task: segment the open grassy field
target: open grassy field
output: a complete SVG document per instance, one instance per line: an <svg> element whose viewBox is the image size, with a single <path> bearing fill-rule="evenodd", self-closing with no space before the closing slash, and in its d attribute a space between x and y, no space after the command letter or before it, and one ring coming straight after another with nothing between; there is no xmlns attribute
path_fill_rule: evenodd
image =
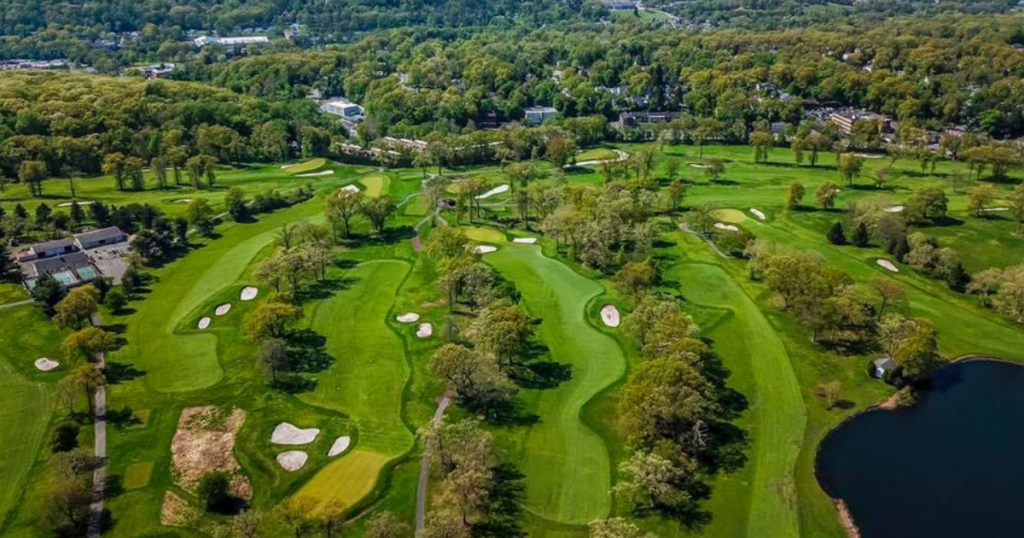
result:
<svg viewBox="0 0 1024 538"><path fill-rule="evenodd" d="M52 403L51 391L45 384L28 381L5 360L0 358L0 430L4 439L0 444L0 529L9 510L17 505L27 476L43 445L42 441L48 429Z"/></svg>
<svg viewBox="0 0 1024 538"><path fill-rule="evenodd" d="M572 379L551 390L530 391L525 397L529 411L540 415L540 422L523 433L517 448L519 464L526 476L527 491L526 508L535 514L555 522L579 525L608 516L611 506L611 472L607 447L597 434L580 421L582 407L599 392L619 379L625 373L625 358L616 341L589 325L585 317L587 303L604 290L600 285L577 273L559 261L545 257L539 247L509 245L484 259L508 278L515 282L531 315L542 320L539 330L540 339L550 350L550 360L571 366Z"/></svg>

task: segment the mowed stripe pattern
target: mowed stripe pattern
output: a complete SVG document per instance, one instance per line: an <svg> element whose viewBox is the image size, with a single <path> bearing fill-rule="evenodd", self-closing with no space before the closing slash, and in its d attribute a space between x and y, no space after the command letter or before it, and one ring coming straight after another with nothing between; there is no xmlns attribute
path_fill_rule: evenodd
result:
<svg viewBox="0 0 1024 538"><path fill-rule="evenodd" d="M608 450L601 438L580 421L581 408L595 395L621 377L625 370L625 358L616 341L589 325L585 318L585 309L589 300L604 291L600 285L580 275L564 264L544 256L536 246L508 246L485 258L507 278L515 282L531 315L542 319L538 334L549 349L553 360L572 367L572 379L554 389L530 392L541 421L531 428L525 439L520 465L526 476L527 495L526 506L532 512L549 520L571 524L582 524L608 516L611 506L611 472Z"/></svg>
<svg viewBox="0 0 1024 538"><path fill-rule="evenodd" d="M387 325L386 320L398 290L410 268L409 263L393 260L362 263L344 276L350 281L347 289L312 307L307 315L313 329L327 338L327 350L335 360L329 369L318 377L316 390L300 397L308 403L347 414L358 426L357 448L325 467L298 492L298 496L311 498L319 504L336 503L350 507L371 491L381 470L391 460L407 451L413 445L414 437L401 419L404 386L410 374L401 340Z"/></svg>
<svg viewBox="0 0 1024 538"><path fill-rule="evenodd" d="M48 425L48 417L51 410L51 396L45 384L29 382L2 358L0 358L0 524L8 512L14 506L24 481L39 450Z"/></svg>

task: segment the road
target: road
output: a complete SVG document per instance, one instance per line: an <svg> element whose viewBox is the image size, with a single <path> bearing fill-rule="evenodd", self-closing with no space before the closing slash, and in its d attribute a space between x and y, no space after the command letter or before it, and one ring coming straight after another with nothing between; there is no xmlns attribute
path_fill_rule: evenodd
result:
<svg viewBox="0 0 1024 538"><path fill-rule="evenodd" d="M425 520L427 489L430 472L431 451L429 447L425 449L422 457L417 490L416 509L416 535L419 536L425 527ZM451 394L446 391L440 400L432 420L436 422L442 417L451 400Z"/></svg>

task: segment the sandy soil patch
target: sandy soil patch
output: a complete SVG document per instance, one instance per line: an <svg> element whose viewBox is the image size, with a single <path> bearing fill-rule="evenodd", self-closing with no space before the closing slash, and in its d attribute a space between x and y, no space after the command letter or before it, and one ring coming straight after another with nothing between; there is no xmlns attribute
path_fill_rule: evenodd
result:
<svg viewBox="0 0 1024 538"><path fill-rule="evenodd" d="M497 247L492 246L488 245L479 245L474 248L474 252L481 254L493 253L493 252L497 251Z"/></svg>
<svg viewBox="0 0 1024 538"><path fill-rule="evenodd" d="M899 272L899 269L891 262L887 260L883 259L877 259L876 262L878 265L892 272Z"/></svg>
<svg viewBox="0 0 1024 538"><path fill-rule="evenodd" d="M489 198L493 196L507 192L510 190L510 185L506 184L503 184L488 191L476 197L476 199L481 200Z"/></svg>
<svg viewBox="0 0 1024 538"><path fill-rule="evenodd" d="M302 468L308 460L308 453L301 451L289 451L277 455L276 458L281 467L290 472L296 471Z"/></svg>
<svg viewBox="0 0 1024 538"><path fill-rule="evenodd" d="M226 303L220 305L216 307L215 312L216 316L222 316L228 313L231 309L231 303Z"/></svg>
<svg viewBox="0 0 1024 538"><path fill-rule="evenodd" d="M760 220L764 221L766 219L766 215L761 211L755 208L751 208L750 211L753 214Z"/></svg>
<svg viewBox="0 0 1024 538"><path fill-rule="evenodd" d="M513 243L524 244L535 244L538 240L538 239L534 237L530 237L528 238L517 238L513 239Z"/></svg>
<svg viewBox="0 0 1024 538"><path fill-rule="evenodd" d="M714 227L721 230L732 231L739 231L739 228L737 226L728 224L720 223L715 223Z"/></svg>
<svg viewBox="0 0 1024 538"><path fill-rule="evenodd" d="M314 441L320 432L320 430L316 428L301 429L287 422L284 422L277 425L272 433L271 439L271 443L281 445L301 445L308 444Z"/></svg>
<svg viewBox="0 0 1024 538"><path fill-rule="evenodd" d="M334 457L345 452L349 447L351 443L351 438L348 436L342 436L338 437L332 445L327 454L328 457Z"/></svg>
<svg viewBox="0 0 1024 538"><path fill-rule="evenodd" d="M172 491L166 491L161 508L160 521L161 525L173 527L190 527L202 515L198 508L192 506L185 500Z"/></svg>
<svg viewBox="0 0 1024 538"><path fill-rule="evenodd" d="M203 316L198 322L197 326L201 331L206 329L210 326L212 319L207 316Z"/></svg>
<svg viewBox="0 0 1024 538"><path fill-rule="evenodd" d="M616 306L612 305L604 305L600 312L603 323L607 326L614 328L619 326L621 321L619 312Z"/></svg>
<svg viewBox="0 0 1024 538"><path fill-rule="evenodd" d="M258 294L258 288L251 286L247 286L241 291L240 298L241 301L250 301L256 298Z"/></svg>
<svg viewBox="0 0 1024 538"><path fill-rule="evenodd" d="M77 202L79 206L83 206L95 204L95 202L93 201L79 201ZM69 207L73 206L75 202L64 202L66 203L61 203L56 206L58 207Z"/></svg>
<svg viewBox="0 0 1024 538"><path fill-rule="evenodd" d="M419 325L416 334L417 337L423 339L431 337L433 333L433 326L429 323L424 323Z"/></svg>
<svg viewBox="0 0 1024 538"><path fill-rule="evenodd" d="M859 529L855 523L851 514L845 502L840 499L834 500L840 523L849 538L862 538Z"/></svg>
<svg viewBox="0 0 1024 538"><path fill-rule="evenodd" d="M887 212L888 213L899 213L904 211L905 210L905 206L901 205L897 205L895 206L891 206L883 209L883 211Z"/></svg>
<svg viewBox="0 0 1024 538"><path fill-rule="evenodd" d="M177 429L172 441L172 473L175 483L189 491L193 491L203 476L212 472L224 472L234 475L232 479L232 494L243 499L251 498L251 487L246 477L237 473L239 465L234 455L235 438L245 419L246 413L239 408L225 409L214 406L188 407L182 410Z"/></svg>
<svg viewBox="0 0 1024 538"><path fill-rule="evenodd" d="M405 314L397 316L396 320L402 323L413 323L417 322L420 318L419 314L414 313L410 312Z"/></svg>
<svg viewBox="0 0 1024 538"><path fill-rule="evenodd" d="M34 366L39 370L44 372L48 372L53 370L61 364L57 361L43 357L45 358L40 358L34 361Z"/></svg>
<svg viewBox="0 0 1024 538"><path fill-rule="evenodd" d="M318 177L330 175L334 173L332 170L323 170L325 171L298 174L294 177L304 178L313 177Z"/></svg>

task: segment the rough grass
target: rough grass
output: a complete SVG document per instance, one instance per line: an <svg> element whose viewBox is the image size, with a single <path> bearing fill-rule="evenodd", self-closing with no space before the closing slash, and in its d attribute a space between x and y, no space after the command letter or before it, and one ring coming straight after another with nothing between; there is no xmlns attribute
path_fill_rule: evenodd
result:
<svg viewBox="0 0 1024 538"><path fill-rule="evenodd" d="M507 278L515 282L531 315L544 320L539 328L540 340L550 349L550 360L572 367L572 379L553 389L524 391L523 397L528 411L539 415L540 420L519 438L519 464L526 477L526 508L541 517L555 522L579 525L608 516L611 506L610 486L611 474L608 448L599 435L582 423L580 416L583 406L599 392L620 378L625 372L625 356L615 341L594 328L584 319L587 303L604 290L599 284L577 273L562 263L544 256L538 247L510 246L485 258Z"/></svg>

